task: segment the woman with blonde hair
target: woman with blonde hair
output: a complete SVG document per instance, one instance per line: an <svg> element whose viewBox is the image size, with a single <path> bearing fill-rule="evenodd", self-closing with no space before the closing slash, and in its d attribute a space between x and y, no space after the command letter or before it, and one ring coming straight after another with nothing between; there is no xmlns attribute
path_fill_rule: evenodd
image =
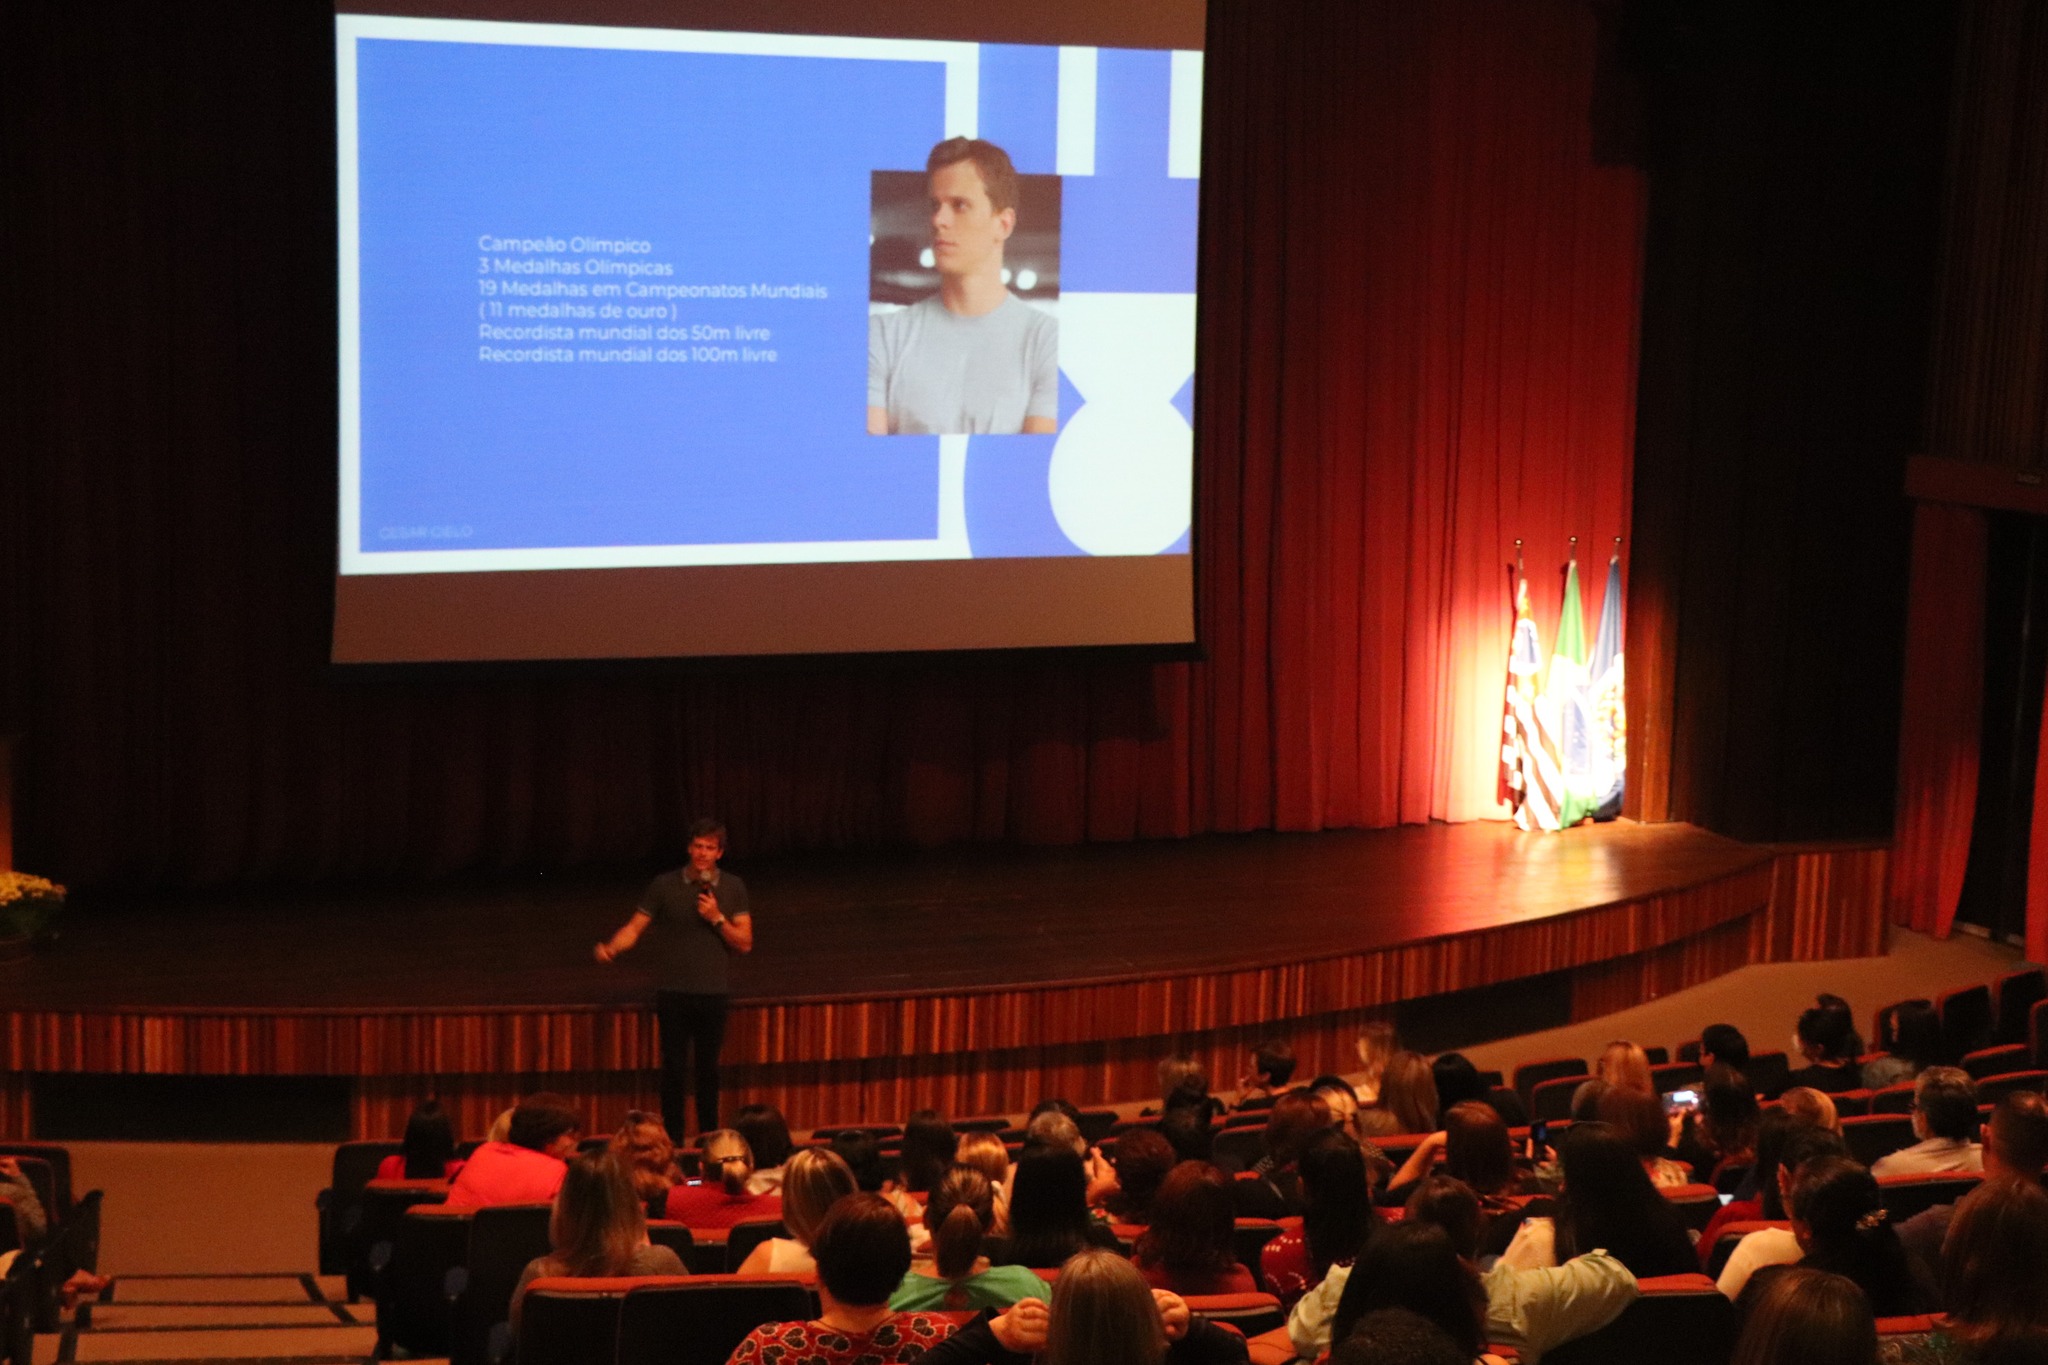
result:
<svg viewBox="0 0 2048 1365"><path fill-rule="evenodd" d="M1804 1126L1823 1129L1839 1134L1842 1130L1836 1105L1829 1094L1811 1087L1799 1086L1787 1090L1780 1096L1779 1106L1798 1123Z"/></svg>
<svg viewBox="0 0 2048 1365"><path fill-rule="evenodd" d="M993 1226L993 1189L985 1174L971 1166L951 1166L931 1192L925 1213L925 1225L930 1237L929 1256L915 1260L888 1302L894 1311L952 1311L1005 1308L1025 1298L1043 1298L1049 1290L1045 1282L1025 1267L1014 1265L992 1266L982 1247Z"/></svg>
<svg viewBox="0 0 2048 1365"><path fill-rule="evenodd" d="M1396 1052L1387 1062L1381 1078L1377 1104L1358 1113L1358 1127L1369 1136L1435 1132L1438 1126L1439 1095L1436 1089L1433 1070L1427 1059L1413 1051Z"/></svg>
<svg viewBox="0 0 2048 1365"><path fill-rule="evenodd" d="M671 1248L649 1245L645 1208L619 1158L608 1152L571 1160L554 1203L550 1224L551 1252L528 1263L514 1291L510 1317L516 1329L526 1288L536 1279L547 1276L597 1277L687 1274L683 1264Z"/></svg>
<svg viewBox="0 0 2048 1365"><path fill-rule="evenodd" d="M674 1159L674 1145L661 1119L657 1116L636 1109L628 1111L620 1129L611 1137L608 1150L622 1162L639 1198L653 1210L665 1210L668 1191L682 1179Z"/></svg>
<svg viewBox="0 0 2048 1365"><path fill-rule="evenodd" d="M810 1250L811 1238L834 1203L844 1196L857 1192L857 1183L850 1167L839 1155L827 1148L807 1148L797 1151L786 1163L781 1190L781 1215L789 1236L769 1239L756 1245L739 1267L739 1273L814 1274L816 1267Z"/></svg>
<svg viewBox="0 0 2048 1365"><path fill-rule="evenodd" d="M1186 1306L1177 1296L1155 1293L1131 1261L1116 1252L1091 1248L1066 1261L1052 1293L1044 1347L1038 1355L1038 1365L1160 1365L1164 1362L1208 1362L1247 1358L1243 1340L1204 1319L1189 1320Z"/></svg>
<svg viewBox="0 0 2048 1365"><path fill-rule="evenodd" d="M1011 1165L1007 1147L999 1133L987 1131L963 1133L956 1154L956 1163L979 1170L989 1181L994 1193L994 1235L1006 1237L1008 1230L1008 1178Z"/></svg>
<svg viewBox="0 0 2048 1365"><path fill-rule="evenodd" d="M1378 1101L1382 1077L1388 1063L1400 1049L1394 1025L1387 1021L1373 1021L1362 1026L1356 1042L1356 1051L1364 1072L1354 1086L1362 1105L1370 1105Z"/></svg>

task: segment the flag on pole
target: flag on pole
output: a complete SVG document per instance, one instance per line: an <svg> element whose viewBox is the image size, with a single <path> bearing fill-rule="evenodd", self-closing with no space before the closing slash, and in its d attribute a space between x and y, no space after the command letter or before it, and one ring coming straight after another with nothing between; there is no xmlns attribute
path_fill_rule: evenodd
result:
<svg viewBox="0 0 2048 1365"><path fill-rule="evenodd" d="M1587 695L1593 786L1599 797L1595 820L1612 820L1620 813L1625 785L1626 749L1626 723L1621 580L1618 555L1610 559L1603 603L1590 665Z"/></svg>
<svg viewBox="0 0 2048 1365"><path fill-rule="evenodd" d="M1500 786L1503 800L1512 808L1516 825L1523 829L1557 829L1558 802L1562 794L1562 781L1548 729L1541 717L1540 692L1541 653L1536 627L1530 612L1526 577L1516 574L1516 621L1509 655L1504 701Z"/></svg>
<svg viewBox="0 0 2048 1365"><path fill-rule="evenodd" d="M1544 708L1557 744L1557 762L1564 781L1558 808L1558 828L1569 828L1593 813L1602 792L1594 786L1591 724L1588 705L1587 652L1578 568L1575 556L1569 563L1554 650L1544 684Z"/></svg>

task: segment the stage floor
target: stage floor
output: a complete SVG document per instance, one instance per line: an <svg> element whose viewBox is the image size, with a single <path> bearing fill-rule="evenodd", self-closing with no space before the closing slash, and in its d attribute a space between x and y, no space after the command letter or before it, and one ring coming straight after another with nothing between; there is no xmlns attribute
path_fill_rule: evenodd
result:
<svg viewBox="0 0 2048 1365"><path fill-rule="evenodd" d="M1554 917L1699 885L1769 862L1774 853L1685 825L1620 823L1533 835L1496 822L1296 835L1258 834L1043 850L977 848L732 861L753 892L758 948L734 967L739 1001L854 998L1167 977L1312 961ZM331 891L257 891L79 903L56 950L4 971L6 1009L35 1012L376 1010L621 1006L651 998L651 980L628 959L609 969L592 961L590 946L628 917L646 872L529 877L514 881Z"/></svg>

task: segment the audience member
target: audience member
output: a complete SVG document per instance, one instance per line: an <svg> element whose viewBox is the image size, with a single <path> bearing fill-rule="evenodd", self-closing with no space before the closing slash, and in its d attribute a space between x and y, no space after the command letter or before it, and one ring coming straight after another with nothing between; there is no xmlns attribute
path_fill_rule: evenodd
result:
<svg viewBox="0 0 2048 1365"><path fill-rule="evenodd" d="M1759 1280L1732 1357L1731 1365L1877 1365L1878 1341L1871 1306L1855 1283L1841 1276L1802 1266L1789 1266Z"/></svg>
<svg viewBox="0 0 2048 1365"><path fill-rule="evenodd" d="M1660 1188L1674 1188L1691 1184L1693 1173L1689 1166L1667 1156L1671 1134L1671 1122L1658 1095L1626 1087L1609 1087L1598 1099L1594 1117L1612 1128L1636 1153L1653 1184Z"/></svg>
<svg viewBox="0 0 2048 1365"><path fill-rule="evenodd" d="M1758 1125L1755 1158L1748 1173L1738 1185L1730 1201L1717 1211L1702 1232L1698 1246L1702 1267L1707 1264L1722 1227L1729 1223L1764 1219L1762 1191L1777 1189L1777 1172L1784 1143L1791 1133L1807 1125L1791 1112L1779 1106L1761 1113Z"/></svg>
<svg viewBox="0 0 2048 1365"><path fill-rule="evenodd" d="M1090 1250L1076 1254L1063 1266L1051 1297L1044 1347L1037 1357L1039 1365L1215 1365L1242 1365L1248 1355L1243 1337L1203 1319L1191 1319L1186 1305L1175 1295L1152 1290L1130 1261L1110 1250ZM965 1365L942 1358L931 1365Z"/></svg>
<svg viewBox="0 0 2048 1365"><path fill-rule="evenodd" d="M978 1169L989 1180L994 1194L995 1210L994 1235L1008 1236L1008 1183L1010 1172L1010 1161L1006 1145L998 1132L978 1131L961 1135L956 1152L956 1163Z"/></svg>
<svg viewBox="0 0 2048 1365"><path fill-rule="evenodd" d="M1604 1249L1638 1278L1695 1272L1698 1263L1693 1245L1674 1206L1656 1190L1635 1151L1604 1123L1576 1123L1562 1138L1558 1147L1564 1187L1556 1209L1555 1259L1559 1264L1583 1252Z"/></svg>
<svg viewBox="0 0 2048 1365"><path fill-rule="evenodd" d="M1732 1193L1754 1165L1761 1110L1746 1078L1739 1072L1721 1063L1709 1067L1700 1086L1702 1103L1696 1114L1687 1114L1676 1149L1678 1157L1692 1166L1696 1176L1723 1193Z"/></svg>
<svg viewBox="0 0 2048 1365"><path fill-rule="evenodd" d="M1438 1097L1439 1112L1445 1112L1456 1105L1470 1101L1488 1103L1490 1088L1474 1064L1460 1052L1448 1052L1438 1056L1431 1064L1432 1078Z"/></svg>
<svg viewBox="0 0 2048 1365"><path fill-rule="evenodd" d="M1837 1107L1829 1093L1808 1086L1798 1085L1784 1090L1779 1099L1779 1106L1802 1124L1841 1133L1841 1125Z"/></svg>
<svg viewBox="0 0 2048 1365"><path fill-rule="evenodd" d="M1153 1129L1137 1128L1126 1131L1115 1140L1111 1161L1116 1181L1103 1195L1102 1204L1111 1216L1124 1223L1143 1225L1150 1221L1153 1200L1167 1174L1177 1162L1176 1153L1166 1139Z"/></svg>
<svg viewBox="0 0 2048 1365"><path fill-rule="evenodd" d="M929 1259L915 1260L888 1301L897 1310L923 1309L952 1311L1007 1307L1025 1298L1046 1298L1050 1288L1023 1265L992 1265L983 1248L994 1224L994 1191L986 1176L974 1168L956 1165L946 1172L931 1192L924 1222L932 1238Z"/></svg>
<svg viewBox="0 0 2048 1365"><path fill-rule="evenodd" d="M1158 1130L1173 1148L1179 1160L1210 1161L1213 1156L1214 1132L1207 1110L1193 1107L1169 1109L1159 1120Z"/></svg>
<svg viewBox="0 0 2048 1365"><path fill-rule="evenodd" d="M1288 1309L1311 1287L1321 1282L1334 1265L1351 1265L1364 1242L1381 1223L1374 1205L1365 1154L1356 1140L1339 1130L1327 1129L1311 1138L1296 1162L1303 1205L1301 1226L1288 1229L1266 1243L1261 1253L1261 1272L1266 1288Z"/></svg>
<svg viewBox="0 0 2048 1365"><path fill-rule="evenodd" d="M444 1207L464 1208L552 1201L563 1182L566 1158L576 1152L582 1123L565 1098L547 1092L524 1099L514 1110L506 1141L482 1143L452 1182Z"/></svg>
<svg viewBox="0 0 2048 1365"><path fill-rule="evenodd" d="M1940 1291L1947 1322L1925 1351L1908 1357L1916 1365L2020 1365L2037 1365L2048 1358L2048 1265L2048 1195L2037 1181L2002 1174L1992 1177L1959 1203L1944 1249Z"/></svg>
<svg viewBox="0 0 2048 1365"><path fill-rule="evenodd" d="M1296 1068L1297 1062L1293 1048L1283 1040L1268 1040L1260 1045L1251 1055L1250 1071L1240 1080L1240 1094L1235 1107L1240 1110L1269 1107L1286 1088Z"/></svg>
<svg viewBox="0 0 2048 1365"><path fill-rule="evenodd" d="M1233 1242L1235 1218L1228 1178L1212 1164L1182 1161L1168 1173L1153 1202L1151 1223L1134 1247L1133 1260L1150 1286L1186 1296L1258 1292L1254 1276L1236 1258Z"/></svg>
<svg viewBox="0 0 2048 1365"><path fill-rule="evenodd" d="M1953 1060L1947 1052L1938 1014L1929 1003L1915 1000L1902 1004L1893 1012L1890 1038L1884 1040L1885 1052L1861 1063L1860 1075L1862 1088L1879 1089L1913 1080L1924 1070Z"/></svg>
<svg viewBox="0 0 2048 1365"><path fill-rule="evenodd" d="M867 1193L879 1193L895 1207L908 1224L920 1224L924 1209L919 1202L901 1189L896 1179L898 1164L882 1157L879 1141L871 1134L856 1129L836 1133L829 1147L844 1160L854 1175L858 1190Z"/></svg>
<svg viewBox="0 0 2048 1365"><path fill-rule="evenodd" d="M533 1280L549 1276L589 1277L687 1274L683 1264L673 1249L649 1244L644 1203L636 1192L624 1164L610 1152L577 1158L568 1163L553 1205L549 1230L551 1252L528 1263L516 1285L511 1304L511 1322L517 1327L525 1294Z"/></svg>
<svg viewBox="0 0 2048 1365"><path fill-rule="evenodd" d="M620 1128L610 1139L609 1151L621 1161L642 1201L659 1216L665 1210L668 1191L682 1179L676 1165L674 1145L659 1115L635 1109L628 1111Z"/></svg>
<svg viewBox="0 0 2048 1365"><path fill-rule="evenodd" d="M1348 1339L1336 1345L1327 1358L1328 1365L1471 1365L1471 1358L1448 1333L1427 1318L1403 1308L1383 1308L1362 1316Z"/></svg>
<svg viewBox="0 0 2048 1365"><path fill-rule="evenodd" d="M909 1231L893 1207L878 1195L850 1195L836 1203L813 1234L812 1251L818 1270L819 1317L810 1321L771 1323L753 1329L734 1351L728 1365L855 1365L902 1365L917 1360L952 1333L949 1322L920 1313L899 1313L889 1307L889 1299L912 1267Z"/></svg>
<svg viewBox="0 0 2048 1365"><path fill-rule="evenodd" d="M1851 1279L1865 1293L1877 1317L1903 1316L1931 1311L1935 1304L1931 1283L1921 1282L1899 1241L1882 1203L1876 1182L1863 1165L1845 1157L1818 1157L1801 1165L1790 1194L1793 1230L1802 1254L1799 1263Z"/></svg>
<svg viewBox="0 0 2048 1365"><path fill-rule="evenodd" d="M1328 1121L1331 1125L1351 1129L1360 1108L1357 1092L1342 1076L1327 1074L1316 1077L1310 1084L1310 1093L1323 1101L1329 1115Z"/></svg>
<svg viewBox="0 0 2048 1365"><path fill-rule="evenodd" d="M1315 1343L1315 1350L1304 1350L1301 1340L1293 1341L1300 1356L1313 1359L1331 1342L1346 1340L1361 1317L1380 1308L1405 1307L1431 1321L1450 1335L1469 1360L1482 1356L1485 1344L1486 1293L1474 1268L1460 1257L1449 1233L1436 1223L1420 1220L1389 1225L1367 1241L1339 1294L1327 1337Z"/></svg>
<svg viewBox="0 0 2048 1365"><path fill-rule="evenodd" d="M1783 1139L1770 1186L1762 1192L1759 1211L1763 1220L1776 1222L1793 1220L1791 1196L1803 1165L1824 1158L1845 1158L1848 1154L1841 1137L1825 1129L1796 1125ZM1803 1254L1796 1232L1789 1228L1766 1228L1746 1235L1737 1244L1717 1280L1717 1287L1731 1300L1738 1297L1752 1274L1765 1266L1796 1263Z"/></svg>
<svg viewBox="0 0 2048 1365"><path fill-rule="evenodd" d="M1042 1108L1027 1121L1023 1150L1054 1149L1070 1151L1081 1158L1088 1154L1088 1145L1082 1134L1077 1120L1059 1108Z"/></svg>
<svg viewBox="0 0 2048 1365"><path fill-rule="evenodd" d="M20 1246L4 1248L9 1255L20 1248L36 1248L48 1234L48 1215L30 1179L22 1172L18 1158L0 1155L0 1199L11 1204L15 1238Z"/></svg>
<svg viewBox="0 0 2048 1365"><path fill-rule="evenodd" d="M1374 1021L1362 1026L1356 1042L1356 1050L1363 1072L1353 1088L1362 1106L1370 1106L1379 1103L1381 1078L1389 1061L1401 1048L1392 1022Z"/></svg>
<svg viewBox="0 0 2048 1365"><path fill-rule="evenodd" d="M1490 1343L1514 1347L1521 1361L1535 1365L1545 1351L1602 1327L1619 1315L1637 1295L1636 1280L1620 1262L1600 1249L1552 1266L1522 1268L1502 1258L1480 1279L1487 1296L1486 1338ZM1408 1220L1433 1222L1444 1228L1464 1260L1476 1266L1482 1216L1479 1198L1467 1185L1448 1177L1433 1177L1416 1190L1407 1211Z"/></svg>
<svg viewBox="0 0 2048 1365"><path fill-rule="evenodd" d="M1703 1068L1710 1070L1716 1066L1725 1066L1738 1073L1745 1073L1749 1065L1750 1049L1745 1036L1735 1026L1724 1023L1710 1025L1702 1031L1699 1059Z"/></svg>
<svg viewBox="0 0 2048 1365"><path fill-rule="evenodd" d="M1421 1055L1410 1051L1400 1051L1386 1061L1382 1075L1377 1106L1361 1112L1361 1131L1368 1136L1429 1133L1437 1129L1440 1103L1431 1066Z"/></svg>
<svg viewBox="0 0 2048 1365"><path fill-rule="evenodd" d="M2039 1181L2048 1167L2048 1100L2036 1091L2014 1091L2001 1098L1984 1128L1981 1155L1986 1178L2002 1176ZM1898 1230L1902 1245L1928 1273L1937 1275L1941 1264L1941 1250L1957 1206L1947 1202L1928 1209L1900 1223Z"/></svg>
<svg viewBox="0 0 2048 1365"><path fill-rule="evenodd" d="M1092 1219L1086 1204L1087 1174L1081 1158L1069 1149L1056 1146L1026 1147L1015 1163L1010 1205L1010 1245L998 1259L1003 1263L1035 1269L1055 1268L1088 1246L1118 1247L1119 1242L1108 1226Z"/></svg>
<svg viewBox="0 0 2048 1365"><path fill-rule="evenodd" d="M907 1192L928 1194L956 1161L960 1138L945 1118L935 1110L921 1109L911 1114L905 1122L901 1143L900 1184Z"/></svg>
<svg viewBox="0 0 2048 1365"><path fill-rule="evenodd" d="M1833 1094L1859 1088L1863 1082L1857 1060L1861 1045L1848 1006L1837 997L1823 995L1816 1006L1803 1012L1797 1022L1794 1041L1797 1053L1807 1064L1791 1072L1787 1083Z"/></svg>
<svg viewBox="0 0 2048 1365"><path fill-rule="evenodd" d="M756 1245L738 1268L741 1274L809 1274L816 1270L810 1247L817 1228L837 1200L858 1192L853 1172L841 1158L829 1149L807 1148L794 1153L785 1166L781 1194L781 1217L788 1236L768 1239Z"/></svg>
<svg viewBox="0 0 2048 1365"><path fill-rule="evenodd" d="M1184 1054L1166 1059L1159 1065L1159 1077L1162 1100L1161 1113L1171 1113L1181 1109L1193 1109L1199 1113L1206 1127L1228 1108L1210 1094L1207 1074L1201 1066Z"/></svg>
<svg viewBox="0 0 2048 1365"><path fill-rule="evenodd" d="M1647 1054L1635 1043L1619 1040L1608 1043L1596 1061L1593 1075L1575 1090L1571 1104L1572 1117L1576 1120L1592 1120L1595 1116L1595 1107L1605 1088L1627 1088L1654 1095L1656 1091Z"/></svg>
<svg viewBox="0 0 2048 1365"><path fill-rule="evenodd" d="M1310 1138L1329 1127L1327 1107L1317 1096L1295 1092L1282 1096L1273 1107L1262 1135L1262 1154L1245 1177L1232 1183L1238 1217L1289 1218L1301 1213L1301 1199L1295 1165Z"/></svg>
<svg viewBox="0 0 2048 1365"><path fill-rule="evenodd" d="M665 1210L667 1218L694 1228L728 1228L742 1222L780 1218L781 1200L778 1194L757 1194L750 1189L750 1178L754 1173L754 1159L748 1139L734 1129L719 1129L700 1136L699 1145L705 1174L702 1180L672 1187Z"/></svg>
<svg viewBox="0 0 2048 1365"><path fill-rule="evenodd" d="M417 1105L408 1118L402 1141L402 1152L383 1158L374 1177L381 1180L454 1180L465 1163L455 1157L457 1138L452 1117L437 1098L430 1097Z"/></svg>
<svg viewBox="0 0 2048 1365"><path fill-rule="evenodd" d="M1957 1067L1936 1066L1923 1069L1916 1082L1912 1117L1913 1131L1921 1142L1881 1158L1871 1168L1878 1177L1982 1171L1983 1166L1981 1146L1972 1139L1979 1127L1976 1086L1968 1074Z"/></svg>
<svg viewBox="0 0 2048 1365"><path fill-rule="evenodd" d="M744 1137L752 1154L754 1169L749 1178L749 1192L757 1195L775 1193L780 1187L784 1166L795 1147L785 1118L776 1107L766 1104L750 1104L742 1108L734 1118L732 1127Z"/></svg>

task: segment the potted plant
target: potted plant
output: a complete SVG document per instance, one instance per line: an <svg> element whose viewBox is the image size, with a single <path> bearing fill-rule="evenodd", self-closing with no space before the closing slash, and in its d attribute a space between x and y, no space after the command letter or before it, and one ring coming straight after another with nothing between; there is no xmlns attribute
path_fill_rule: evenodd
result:
<svg viewBox="0 0 2048 1365"><path fill-rule="evenodd" d="M65 887L46 879L22 872L0 871L0 960L25 956L35 945L51 943L56 937L55 922L65 906Z"/></svg>

